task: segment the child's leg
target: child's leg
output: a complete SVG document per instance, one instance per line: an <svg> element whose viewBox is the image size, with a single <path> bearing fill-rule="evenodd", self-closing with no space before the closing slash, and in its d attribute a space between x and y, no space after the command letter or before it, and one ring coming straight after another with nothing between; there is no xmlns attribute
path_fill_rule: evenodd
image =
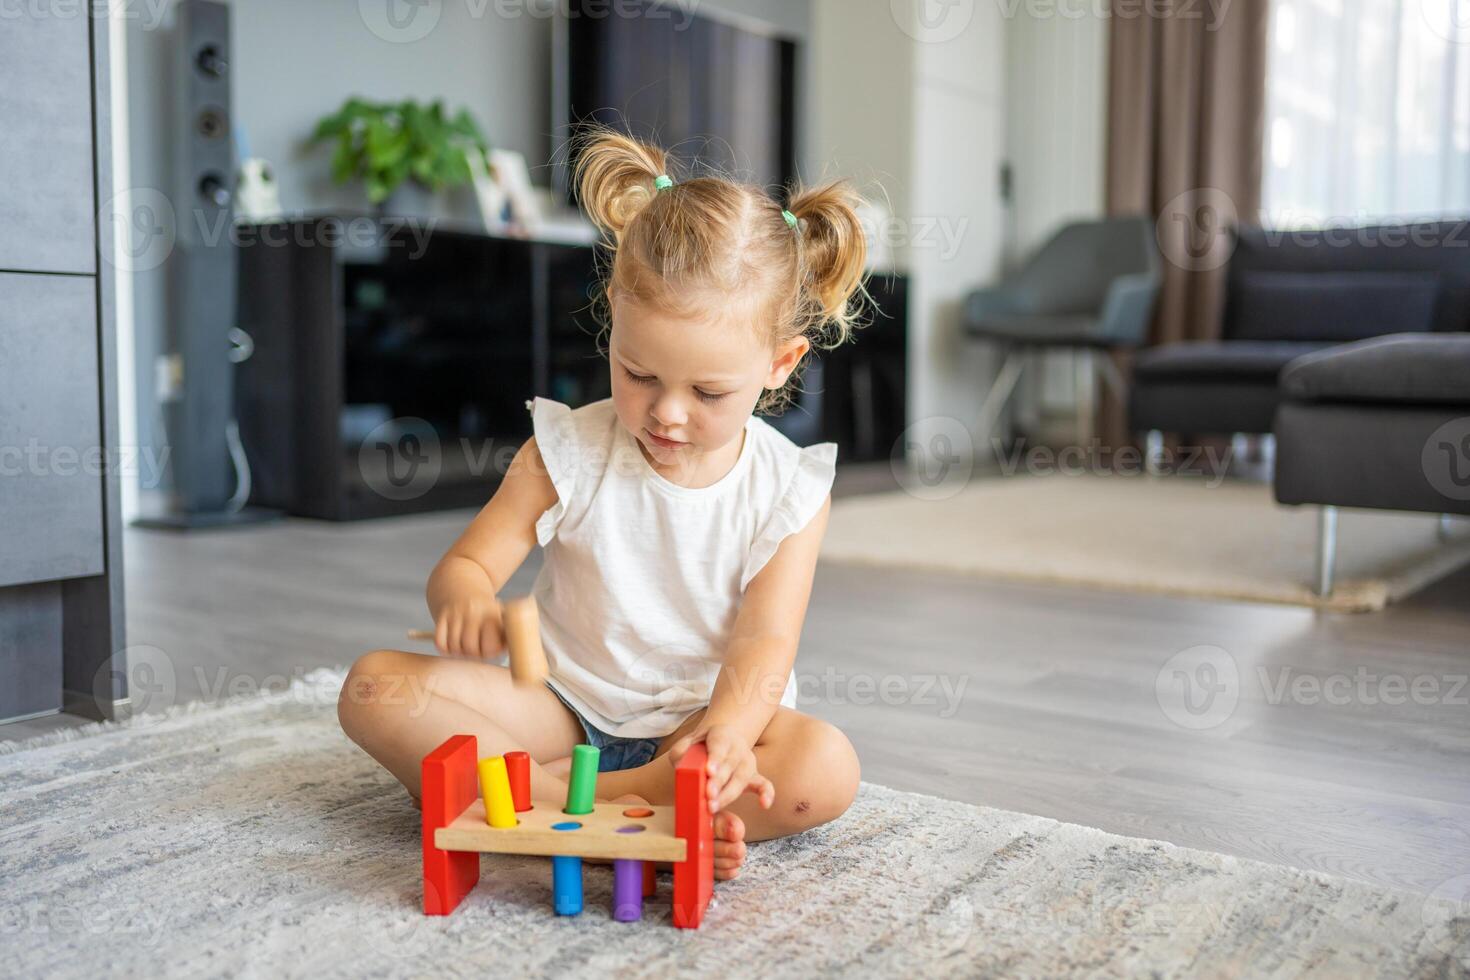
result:
<svg viewBox="0 0 1470 980"><path fill-rule="evenodd" d="M339 699L339 719L346 734L401 781L416 800L420 796L421 759L454 734L476 735L481 757L517 750L527 751L532 758L531 792L534 799L565 799L566 785L536 763L568 754L584 735L578 720L545 685L515 685L507 668L477 661L380 649L364 655L352 666Z"/></svg>
<svg viewBox="0 0 1470 980"><path fill-rule="evenodd" d="M830 821L844 813L855 797L861 773L858 758L847 737L833 725L790 708L780 707L754 747L759 772L771 780L776 790L772 809L762 809L754 795L744 795L724 811L737 815L744 825L746 840L758 841L795 834ZM704 714L701 710L661 741L658 756L641 768L599 774L599 795L633 794L657 804L673 803L673 765L666 752L678 739L697 728Z"/></svg>

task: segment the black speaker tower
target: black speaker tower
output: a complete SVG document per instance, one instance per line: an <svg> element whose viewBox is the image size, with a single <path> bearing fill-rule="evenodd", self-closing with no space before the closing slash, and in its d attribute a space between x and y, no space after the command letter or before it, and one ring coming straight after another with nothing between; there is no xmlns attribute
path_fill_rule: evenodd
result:
<svg viewBox="0 0 1470 980"><path fill-rule="evenodd" d="M137 520L143 526L190 528L259 521L277 516L277 512L242 506L238 491L248 490L249 479L234 429L234 364L249 352L235 332L237 309L237 257L232 230L236 164L233 130L230 66L230 11L227 4L208 0L182 0L178 3L173 60L173 174L170 197L175 217L175 245L168 261L169 354L163 359L161 396L169 445L173 492L167 513Z"/></svg>

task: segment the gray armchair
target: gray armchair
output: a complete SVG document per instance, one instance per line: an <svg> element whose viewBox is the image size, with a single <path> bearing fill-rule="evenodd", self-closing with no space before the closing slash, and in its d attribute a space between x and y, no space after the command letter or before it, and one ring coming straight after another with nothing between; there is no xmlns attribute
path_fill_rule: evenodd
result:
<svg viewBox="0 0 1470 980"><path fill-rule="evenodd" d="M1007 350L1001 371L985 398L977 427L978 438L987 442L1032 352L1047 348L1069 349L1075 352L1079 393L1079 439L1087 439L1091 426L1090 402L1083 405L1081 388L1089 370L1097 370L1118 398L1124 398L1123 382L1109 354L1114 349L1137 347L1144 342L1162 278L1152 221L1140 215L1064 225L1024 266L1000 285L975 291L967 298L963 324L970 338L999 345Z"/></svg>

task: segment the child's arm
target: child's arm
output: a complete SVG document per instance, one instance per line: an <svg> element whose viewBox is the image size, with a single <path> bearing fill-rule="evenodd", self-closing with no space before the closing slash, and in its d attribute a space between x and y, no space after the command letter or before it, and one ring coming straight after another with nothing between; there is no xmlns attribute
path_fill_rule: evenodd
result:
<svg viewBox="0 0 1470 980"><path fill-rule="evenodd" d="M753 748L779 706L795 657L830 507L830 496L806 527L786 538L765 566L749 583L733 629L732 638L705 716L696 731L681 739L669 753L675 763L692 744L704 741L709 750L710 808L714 812L748 792L758 793L763 807L770 807L775 796L771 782L757 772Z"/></svg>
<svg viewBox="0 0 1470 980"><path fill-rule="evenodd" d="M499 608L495 595L536 545L535 524L540 515L556 503L557 496L533 437L520 448L494 495L437 564L429 578L426 593L428 606L435 623L435 646L440 652L489 659L505 648Z"/></svg>

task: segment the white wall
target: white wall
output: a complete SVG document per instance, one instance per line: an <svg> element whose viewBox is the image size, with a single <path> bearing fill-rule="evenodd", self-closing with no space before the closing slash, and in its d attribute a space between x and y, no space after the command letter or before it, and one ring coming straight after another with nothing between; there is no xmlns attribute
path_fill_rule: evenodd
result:
<svg viewBox="0 0 1470 980"><path fill-rule="evenodd" d="M879 179L891 203L900 237L899 264L911 274L909 419L919 427L911 441L922 450L937 431L973 430L981 402L999 366L994 352L966 340L961 331L962 300L972 289L992 282L1067 220L1101 215L1103 206L1108 21L1086 5L968 0L945 4L923 0L814 0L812 21L813 115L809 152L832 172ZM1073 383L1069 361L1054 357L1047 370L1046 402L1058 411L1069 412ZM1006 160L1012 165L1013 197L1008 204L999 197L999 172Z"/></svg>
<svg viewBox="0 0 1470 980"><path fill-rule="evenodd" d="M945 8L961 18L937 25L921 21L916 7L879 0L815 0L813 11L813 158L832 172L880 182L893 212L892 236L898 266L910 272L909 349L909 418L918 428L910 442L924 449L934 419L972 424L991 368L989 353L964 343L959 331L960 304L965 294L996 274L1003 245L998 179L1004 135L1004 28L997 6L982 2Z"/></svg>
<svg viewBox="0 0 1470 980"><path fill-rule="evenodd" d="M815 0L812 7L810 129L807 143L812 161L811 172L802 176L813 182L825 176L849 176L870 196L886 196L895 215L907 214L912 176L914 53L908 38L898 31L887 3L870 0Z"/></svg>
<svg viewBox="0 0 1470 980"><path fill-rule="evenodd" d="M1087 4L1019 4L1006 22L1006 145L1013 176L1004 259L1005 266L1012 269L1064 223L1103 215L1106 141L1106 89L1108 21ZM1059 439L1071 438L1076 392L1071 353L1059 352L1046 356L1040 376L1026 378L1015 400L1040 439L1048 438L1047 415L1060 419Z"/></svg>
<svg viewBox="0 0 1470 980"><path fill-rule="evenodd" d="M1057 5L1049 5L1051 16L1028 15L1023 4L1006 23L1007 155L1013 170L1012 220L1007 245L1007 261L1033 251L1057 226L1071 219L1101 216L1104 204L1106 89L1108 21L1083 4L1062 17Z"/></svg>
<svg viewBox="0 0 1470 980"><path fill-rule="evenodd" d="M910 422L917 427L911 444L920 454L953 450L953 439L935 444L935 436L974 425L985 390L996 369L994 352L969 342L962 332L962 304L969 292L998 274L1003 245L1003 216L999 177L1004 155L1004 24L998 5L977 1L970 10L970 19L954 37L940 40L958 25L941 23L936 29L912 22L915 54L913 176L910 218L914 236L908 253L914 280L909 348L911 361ZM968 10L961 4L948 8L952 17Z"/></svg>

